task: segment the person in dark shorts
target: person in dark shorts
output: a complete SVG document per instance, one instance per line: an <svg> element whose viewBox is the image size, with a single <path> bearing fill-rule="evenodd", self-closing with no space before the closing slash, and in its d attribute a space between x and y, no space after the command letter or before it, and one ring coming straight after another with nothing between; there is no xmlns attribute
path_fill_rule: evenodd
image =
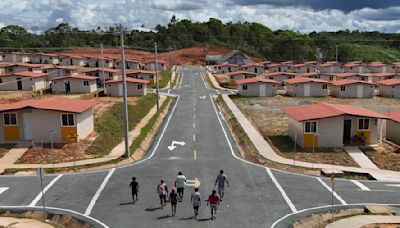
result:
<svg viewBox="0 0 400 228"><path fill-rule="evenodd" d="M157 187L157 192L159 196L161 208L162 209L163 209L165 205L166 207L166 198L168 194L168 189L166 184L165 184L163 179L161 179L160 182L161 182Z"/></svg>
<svg viewBox="0 0 400 228"><path fill-rule="evenodd" d="M132 181L130 182L130 186L132 194L132 204L135 204L135 201L139 200L138 199L139 186L138 182L137 182L135 177L132 177Z"/></svg>
<svg viewBox="0 0 400 228"><path fill-rule="evenodd" d="M183 197L185 184L186 182L186 177L181 173L183 172L178 172L178 174L177 178L175 182L175 187L177 188L177 192L179 196L180 200L180 202L182 201Z"/></svg>
<svg viewBox="0 0 400 228"><path fill-rule="evenodd" d="M207 201L207 205L210 205L211 214L211 218L212 220L216 219L216 215L218 206L220 202L220 198L216 190L212 190L212 192L209 196L208 200Z"/></svg>
<svg viewBox="0 0 400 228"><path fill-rule="evenodd" d="M198 211L201 204L201 198L198 187L193 190L195 191L191 196L191 201L193 206L194 212L194 219L197 219Z"/></svg>
<svg viewBox="0 0 400 228"><path fill-rule="evenodd" d="M169 200L171 204L172 216L175 216L176 215L176 211L178 200L179 200L179 196L177 192L177 190L174 186L174 189L173 187L169 196Z"/></svg>

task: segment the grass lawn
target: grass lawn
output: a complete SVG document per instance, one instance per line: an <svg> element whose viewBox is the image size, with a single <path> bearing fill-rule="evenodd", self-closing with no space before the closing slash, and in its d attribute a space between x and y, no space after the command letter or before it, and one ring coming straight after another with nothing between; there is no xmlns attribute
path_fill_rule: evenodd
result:
<svg viewBox="0 0 400 228"><path fill-rule="evenodd" d="M350 166L358 167L358 165L351 157L347 152L341 150L336 152L333 148L315 148L314 152L310 149L306 149L296 146L296 152L294 152L294 141L290 137L285 135L279 136L269 136L268 141L275 147L275 151L280 155L285 158L308 162L313 162L317 163L337 165Z"/></svg>
<svg viewBox="0 0 400 228"><path fill-rule="evenodd" d="M100 156L106 155L122 140L123 136L124 123L123 122L123 103L117 103L112 106L109 111L104 114L100 117L95 119L95 130L97 134L97 137L90 147L89 146L86 150L87 153L94 154ZM129 125L129 130L132 130L149 111L156 103L156 94L147 94L146 96L142 97L137 101L135 105L128 105L128 113L129 117L128 121Z"/></svg>
<svg viewBox="0 0 400 228"><path fill-rule="evenodd" d="M400 150L388 144L385 144L381 147L379 147L375 149L371 147L362 147L361 149L373 162L375 164L381 169L386 169L396 171L400 171Z"/></svg>
<svg viewBox="0 0 400 228"><path fill-rule="evenodd" d="M167 86L169 81L170 81L171 77L171 69L165 69L167 70L163 70L159 73L161 74L161 78L159 82L159 88L163 88Z"/></svg>

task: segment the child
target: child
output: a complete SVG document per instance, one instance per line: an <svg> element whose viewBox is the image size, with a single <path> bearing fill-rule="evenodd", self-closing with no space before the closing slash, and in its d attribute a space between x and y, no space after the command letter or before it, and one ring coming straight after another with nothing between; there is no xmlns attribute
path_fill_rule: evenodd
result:
<svg viewBox="0 0 400 228"><path fill-rule="evenodd" d="M176 209L179 198L179 195L177 193L177 189L174 187L173 187L171 192L169 196L169 200L171 204L172 214L172 216L175 216L176 214Z"/></svg>
<svg viewBox="0 0 400 228"><path fill-rule="evenodd" d="M138 199L139 186L138 182L137 182L135 177L132 177L132 182L131 180L130 186L132 193L132 204L135 204L135 196L136 198L136 202Z"/></svg>
<svg viewBox="0 0 400 228"><path fill-rule="evenodd" d="M216 215L218 204L219 206L220 199L219 195L218 195L216 190L212 190L212 192L209 196L207 203L208 206L210 203L211 214L211 218L212 220L216 219Z"/></svg>

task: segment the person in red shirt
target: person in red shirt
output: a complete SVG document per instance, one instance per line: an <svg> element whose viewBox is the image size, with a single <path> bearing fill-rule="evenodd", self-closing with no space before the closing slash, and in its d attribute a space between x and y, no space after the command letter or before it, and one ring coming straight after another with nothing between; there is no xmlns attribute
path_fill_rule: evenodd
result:
<svg viewBox="0 0 400 228"><path fill-rule="evenodd" d="M212 192L209 196L208 200L207 201L207 205L210 205L211 213L211 218L212 220L216 219L217 208L220 202L220 198L216 190L212 190Z"/></svg>

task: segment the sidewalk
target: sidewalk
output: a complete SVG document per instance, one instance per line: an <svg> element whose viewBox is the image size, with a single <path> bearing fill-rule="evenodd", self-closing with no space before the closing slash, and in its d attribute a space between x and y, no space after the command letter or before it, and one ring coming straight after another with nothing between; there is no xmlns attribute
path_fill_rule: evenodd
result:
<svg viewBox="0 0 400 228"><path fill-rule="evenodd" d="M4 170L15 163L15 162L30 148L23 145L16 145L16 146L8 151L0 160L0 173L4 173Z"/></svg>
<svg viewBox="0 0 400 228"><path fill-rule="evenodd" d="M258 151L260 155L271 161L283 164L290 165L294 165L307 168L315 168L322 169L339 170L348 172L361 173L368 173L372 176L378 180L383 181L394 182L392 181L400 182L400 172L385 170L366 168L349 167L345 166L331 165L325 164L304 162L291 159L284 158L280 156L272 149L270 145L263 137L259 132L250 122L233 102L228 95L222 95L223 99L231 111L254 145Z"/></svg>
<svg viewBox="0 0 400 228"><path fill-rule="evenodd" d="M344 150L352 157L354 161L358 163L358 165L362 168L375 169L379 169L361 150L357 147L352 147L348 146L350 147L344 147Z"/></svg>
<svg viewBox="0 0 400 228"><path fill-rule="evenodd" d="M41 167L46 168L63 168L76 166L80 166L107 162L118 158L124 155L125 151L124 145L124 141L122 141L116 146L115 146L109 154L103 157L90 159L79 160L75 162L71 161L71 162L60 163L54 164L16 164L10 163L4 168L14 168L21 169L30 168L32 169ZM129 139L129 147L135 138L140 134L141 130L156 113L157 112L157 108L155 105L141 120L132 131L130 131L128 135ZM161 96L160 99L160 106L163 104L167 97ZM134 153L133 158L137 160ZM4 169L0 171L4 172ZM1 159L0 162L1 165Z"/></svg>
<svg viewBox="0 0 400 228"><path fill-rule="evenodd" d="M362 227L369 224L396 224L400 223L400 216L394 216L374 215L360 215L358 216L354 216L344 219L339 220L335 222L331 223L326 226L326 228L333 228L352 227Z"/></svg>

